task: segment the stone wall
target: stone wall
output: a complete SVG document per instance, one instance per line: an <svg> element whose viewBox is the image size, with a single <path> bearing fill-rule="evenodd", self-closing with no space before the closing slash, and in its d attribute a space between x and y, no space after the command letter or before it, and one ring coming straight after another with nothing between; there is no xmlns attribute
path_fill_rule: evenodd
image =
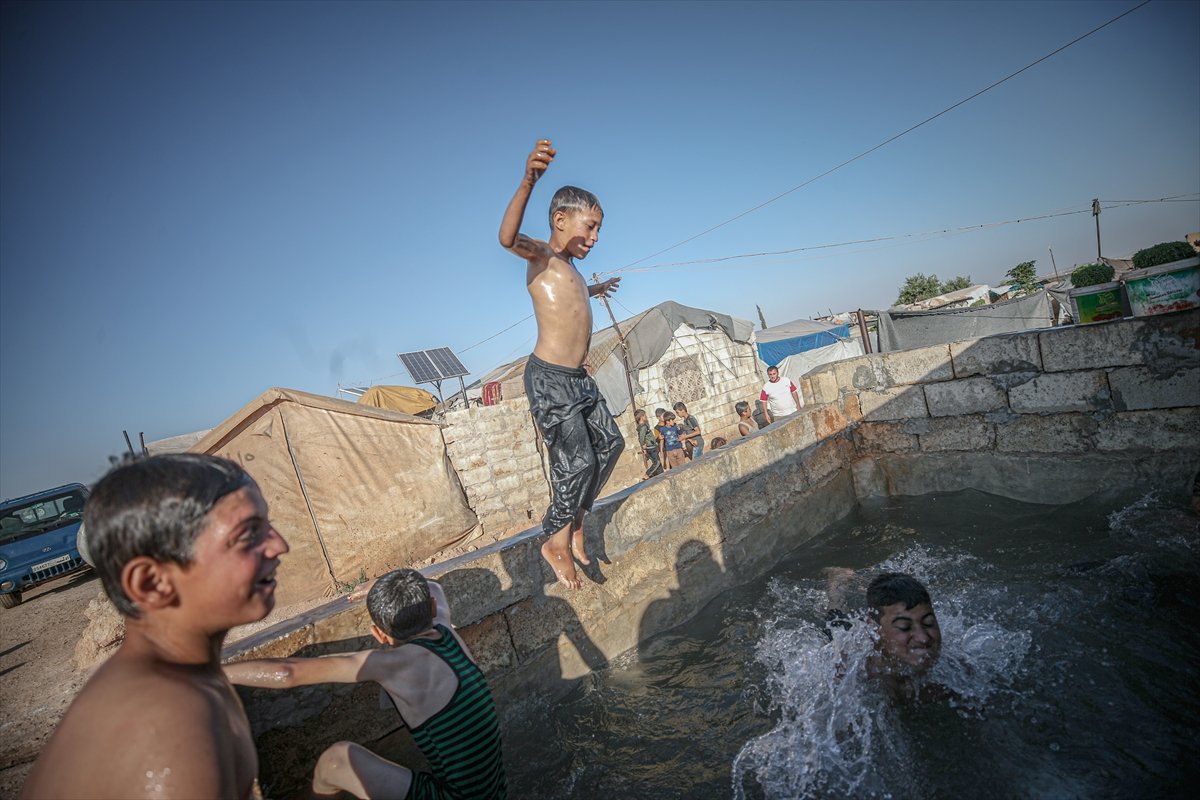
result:
<svg viewBox="0 0 1200 800"><path fill-rule="evenodd" d="M817 404L665 475L615 493L589 514L584 530L594 562L580 591L564 591L539 556L540 537L535 529L426 571L443 582L457 626L487 674L503 713L511 713L530 698L553 698L640 641L686 620L724 589L754 578L853 508L860 496L974 489L1030 501L1069 504L1107 486L1159 488L1182 494L1200 466L1200 311L1161 317L1015 334L916 350L866 356L821 368L806 381ZM354 738L387 757L418 763L393 711L381 710L374 686L322 686L293 691L243 690L259 749L263 783L283 797L300 791L321 749L340 738ZM339 652L370 646L365 607L342 600L242 641L225 653L231 659Z"/></svg>

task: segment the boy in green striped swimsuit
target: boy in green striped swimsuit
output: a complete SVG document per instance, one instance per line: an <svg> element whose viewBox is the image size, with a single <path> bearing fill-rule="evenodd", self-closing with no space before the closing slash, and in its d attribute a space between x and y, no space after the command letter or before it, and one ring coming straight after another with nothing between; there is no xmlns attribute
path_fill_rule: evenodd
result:
<svg viewBox="0 0 1200 800"><path fill-rule="evenodd" d="M331 797L344 790L360 798L462 799L507 797L497 716L489 687L463 642L450 626L449 607L440 586L412 569L399 569L377 579L367 593L367 606L373 621L371 633L385 648L335 656L247 661L228 665L224 669L233 684L267 688L283 688L332 682L347 683L375 681L387 692L432 770L419 773L385 759L352 742L340 741L325 750L318 760L311 785L316 797ZM362 589L350 598L362 596Z"/></svg>

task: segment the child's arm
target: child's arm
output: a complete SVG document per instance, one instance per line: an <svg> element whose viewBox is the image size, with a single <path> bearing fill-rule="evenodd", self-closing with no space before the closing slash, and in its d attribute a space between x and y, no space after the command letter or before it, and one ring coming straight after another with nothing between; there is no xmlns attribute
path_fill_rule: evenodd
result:
<svg viewBox="0 0 1200 800"><path fill-rule="evenodd" d="M433 619L433 623L451 627L451 616L450 607L443 590L439 583L433 580L429 580L428 584L431 598L435 601L435 614Z"/></svg>
<svg viewBox="0 0 1200 800"><path fill-rule="evenodd" d="M499 232L500 244L514 254L529 261L546 260L554 253L546 242L530 238L519 232L526 206L534 186L551 163L556 153L549 140L539 140L527 160L525 174L505 212Z"/></svg>
<svg viewBox="0 0 1200 800"><path fill-rule="evenodd" d="M312 658L259 659L224 665L223 669L228 679L236 685L279 689L325 683L355 683L364 679L360 677L367 658L375 651L367 650L347 655L329 656Z"/></svg>
<svg viewBox="0 0 1200 800"><path fill-rule="evenodd" d="M617 290L621 277L619 276L602 282L594 284L588 286L589 297L601 297L606 298L611 296Z"/></svg>

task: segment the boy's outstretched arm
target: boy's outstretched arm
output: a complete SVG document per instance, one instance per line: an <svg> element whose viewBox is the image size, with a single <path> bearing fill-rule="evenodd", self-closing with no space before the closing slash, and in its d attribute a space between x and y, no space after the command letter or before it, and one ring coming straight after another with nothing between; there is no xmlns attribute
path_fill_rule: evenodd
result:
<svg viewBox="0 0 1200 800"><path fill-rule="evenodd" d="M357 683L366 678L360 677L367 659L374 651L367 650L346 655L304 658L266 659L252 660L223 665L223 671L232 684L245 686L279 689L325 683Z"/></svg>
<svg viewBox="0 0 1200 800"><path fill-rule="evenodd" d="M520 229L525 209L533 188L550 164L556 153L550 140L539 140L527 159L525 173L505 212L499 232L499 240L501 245L520 257L530 260L549 257L552 253L547 243L521 234Z"/></svg>
<svg viewBox="0 0 1200 800"><path fill-rule="evenodd" d="M617 290L621 277L617 276L606 281L596 283L588 286L589 297L608 297Z"/></svg>
<svg viewBox="0 0 1200 800"><path fill-rule="evenodd" d="M433 624L441 624L447 627L452 627L451 622L451 612L450 607L443 590L441 586L437 581L429 580L428 583L430 594L435 603L435 613L433 619Z"/></svg>

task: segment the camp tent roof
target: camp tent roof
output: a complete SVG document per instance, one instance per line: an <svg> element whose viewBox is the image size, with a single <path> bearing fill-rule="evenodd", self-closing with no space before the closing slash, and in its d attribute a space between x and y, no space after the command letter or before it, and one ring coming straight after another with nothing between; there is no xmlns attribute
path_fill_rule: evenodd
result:
<svg viewBox="0 0 1200 800"><path fill-rule="evenodd" d="M384 409L399 411L414 415L426 412L436 407L438 400L433 394L421 388L391 385L369 387L357 400L357 404Z"/></svg>
<svg viewBox="0 0 1200 800"><path fill-rule="evenodd" d="M806 319L798 319L793 321L761 330L756 333L757 348L762 361L769 365L776 365L789 356L834 344L849 338L849 324L832 324Z"/></svg>

